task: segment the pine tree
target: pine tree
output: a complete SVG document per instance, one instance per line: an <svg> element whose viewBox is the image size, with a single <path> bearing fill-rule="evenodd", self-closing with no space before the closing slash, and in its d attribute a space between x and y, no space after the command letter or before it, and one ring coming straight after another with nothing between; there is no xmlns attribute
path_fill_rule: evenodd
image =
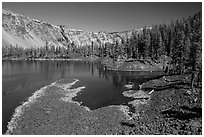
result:
<svg viewBox="0 0 204 137"><path fill-rule="evenodd" d="M94 45L92 40L91 42L91 56L95 55L94 54Z"/></svg>
<svg viewBox="0 0 204 137"><path fill-rule="evenodd" d="M189 58L190 54L190 50L191 44L190 39L187 35L184 40L184 48L183 53L184 51L183 56L183 60L186 68L187 65L188 67Z"/></svg>
<svg viewBox="0 0 204 137"><path fill-rule="evenodd" d="M157 51L158 55L157 53L157 60L159 56L164 55L165 55L165 48L163 44L161 33L159 31L157 39L157 47L158 45L157 49L158 47Z"/></svg>
<svg viewBox="0 0 204 137"><path fill-rule="evenodd" d="M145 59L149 58L150 52L150 35L149 30L146 29L146 26L143 30L143 34L144 48L144 57Z"/></svg>

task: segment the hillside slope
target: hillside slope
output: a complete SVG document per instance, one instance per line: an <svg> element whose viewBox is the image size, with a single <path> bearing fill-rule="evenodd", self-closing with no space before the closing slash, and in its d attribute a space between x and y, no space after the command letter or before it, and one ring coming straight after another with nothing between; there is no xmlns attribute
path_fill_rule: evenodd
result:
<svg viewBox="0 0 204 137"><path fill-rule="evenodd" d="M34 19L32 19L23 15L6 10L2 9L2 45L4 46L8 46L10 45L14 46L18 45L19 47L28 48L33 47L35 48L44 46L47 41L49 45L60 46L65 46L68 44L73 43L78 47L82 46L91 45L92 40L95 46L96 45L104 44L107 42L112 43L116 41L121 42L121 38L126 39L131 36L133 32L137 32L137 33L141 32L142 29L137 29L129 31L117 32L108 33L106 32L96 32L98 33L90 32L86 32L81 30L71 29L67 26L63 25L58 26L42 21Z"/></svg>

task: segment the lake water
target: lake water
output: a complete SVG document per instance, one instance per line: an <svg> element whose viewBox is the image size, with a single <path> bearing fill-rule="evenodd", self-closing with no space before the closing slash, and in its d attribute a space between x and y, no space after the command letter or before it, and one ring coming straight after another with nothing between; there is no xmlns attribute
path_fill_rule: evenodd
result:
<svg viewBox="0 0 204 137"><path fill-rule="evenodd" d="M106 106L124 104L133 99L122 96L123 91L127 90L124 86L129 83L134 83L133 89L138 89L138 85L152 78L161 74L162 73L134 72L125 72L107 71L104 67L97 63L81 61L2 61L2 129L3 134L7 129L7 123L10 121L16 107L20 105L23 102L37 90L57 80L62 79L80 79L79 84L86 87L74 100L82 102L82 105L89 107L91 110Z"/></svg>

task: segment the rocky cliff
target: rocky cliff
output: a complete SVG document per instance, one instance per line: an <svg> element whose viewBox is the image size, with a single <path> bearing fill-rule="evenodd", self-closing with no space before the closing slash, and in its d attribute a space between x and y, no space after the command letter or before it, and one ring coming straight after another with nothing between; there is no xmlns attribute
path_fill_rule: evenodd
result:
<svg viewBox="0 0 204 137"><path fill-rule="evenodd" d="M96 32L98 33L90 32L86 32L81 30L71 29L68 26L62 25L57 26L40 20L32 19L23 15L6 10L2 9L2 45L5 46L13 45L14 46L18 45L20 47L28 48L33 47L35 48L44 46L47 41L49 45L60 46L65 46L68 44L73 43L78 47L82 46L91 45L92 40L95 46L96 45L100 45L101 43L104 44L107 42L113 43L117 40L120 44L122 38L125 40L132 35L133 32L139 33L143 29L137 29L129 31L117 32L108 33L106 32Z"/></svg>

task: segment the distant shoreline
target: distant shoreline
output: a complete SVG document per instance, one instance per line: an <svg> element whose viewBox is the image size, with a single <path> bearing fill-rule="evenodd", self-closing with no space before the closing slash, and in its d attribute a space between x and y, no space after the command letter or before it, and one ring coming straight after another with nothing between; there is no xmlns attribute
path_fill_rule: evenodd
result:
<svg viewBox="0 0 204 137"><path fill-rule="evenodd" d="M1 59L6 61L7 60L23 60L30 61L34 60L41 61L89 61L87 60L92 61L94 60L92 59L88 59L80 58L66 59L59 59L61 58L57 59L52 59L38 58L29 59L21 58L3 58Z"/></svg>
<svg viewBox="0 0 204 137"><path fill-rule="evenodd" d="M124 60L122 62L120 61L115 61L114 63L113 59L107 58L106 57L104 58L85 57L80 57L82 58L69 58L71 59L55 58L56 59L52 58L48 59L44 58L9 58L2 58L2 60L21 61L19 60L32 61L83 61L98 62L102 64L107 70L114 71L132 72L138 72L142 71L147 72L164 71L162 62L154 65L153 65L150 63L146 62L143 64L137 61L129 62L128 62Z"/></svg>

